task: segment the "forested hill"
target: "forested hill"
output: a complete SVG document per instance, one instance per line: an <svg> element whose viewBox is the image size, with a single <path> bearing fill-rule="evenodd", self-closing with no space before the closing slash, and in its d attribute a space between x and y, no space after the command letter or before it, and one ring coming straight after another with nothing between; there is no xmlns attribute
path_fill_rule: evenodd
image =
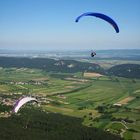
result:
<svg viewBox="0 0 140 140"><path fill-rule="evenodd" d="M97 64L90 63L86 62L81 62L73 60L58 60L43 58L27 58L9 57L0 57L0 67L4 67L6 68L11 67L15 67L19 68L23 67L32 68L37 68L42 69L47 71L56 72L62 72L66 73L81 72L86 71L95 72L104 73L104 69L102 68Z"/></svg>
<svg viewBox="0 0 140 140"><path fill-rule="evenodd" d="M140 78L140 65L136 64L123 64L114 66L111 68L107 70L104 70L100 65L92 63L76 61L77 60L57 60L45 58L28 58L10 57L0 57L0 67L8 68L13 67L21 68L24 67L29 68L33 68L42 69L49 72L57 72L68 73L83 72L87 71L88 72L95 72L103 74L118 76L122 77L131 78Z"/></svg>
<svg viewBox="0 0 140 140"><path fill-rule="evenodd" d="M29 108L24 108L20 111L20 115L18 115L12 114L10 117L6 118L0 118L0 139L3 140L123 140L120 137L112 134L110 134L100 129L89 127L82 125L82 119L68 116L66 116L56 113L47 112L47 113L39 109L35 108L27 107Z"/></svg>
<svg viewBox="0 0 140 140"><path fill-rule="evenodd" d="M109 75L113 75L122 77L131 78L140 78L140 65L136 64L123 64L121 65L117 65L113 67L108 70Z"/></svg>

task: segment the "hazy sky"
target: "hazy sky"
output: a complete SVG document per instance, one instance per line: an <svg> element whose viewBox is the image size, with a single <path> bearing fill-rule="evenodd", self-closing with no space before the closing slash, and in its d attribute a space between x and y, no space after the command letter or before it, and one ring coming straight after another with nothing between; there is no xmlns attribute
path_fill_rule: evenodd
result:
<svg viewBox="0 0 140 140"><path fill-rule="evenodd" d="M55 49L59 50L64 49L82 49L80 50L89 49L126 49L140 49L140 0L0 0L0 49L51 49ZM120 34L115 33L115 30L106 22L97 18L89 17L82 18L79 23L75 23L75 18L85 12L98 12L103 13L113 18L117 23L120 29Z"/></svg>

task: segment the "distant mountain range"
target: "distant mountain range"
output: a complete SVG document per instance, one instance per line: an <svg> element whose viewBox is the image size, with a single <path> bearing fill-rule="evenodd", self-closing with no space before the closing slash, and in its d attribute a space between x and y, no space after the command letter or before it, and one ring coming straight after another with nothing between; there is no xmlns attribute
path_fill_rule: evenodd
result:
<svg viewBox="0 0 140 140"><path fill-rule="evenodd" d="M140 65L134 64L126 64L118 65L114 66L107 70L104 70L100 65L92 63L75 61L76 60L57 60L45 58L29 58L11 57L0 57L0 67L8 68L13 67L22 68L20 67L34 68L41 69L50 72L59 72L66 73L85 72L96 72L102 74L118 76L122 77L133 78L140 78Z"/></svg>

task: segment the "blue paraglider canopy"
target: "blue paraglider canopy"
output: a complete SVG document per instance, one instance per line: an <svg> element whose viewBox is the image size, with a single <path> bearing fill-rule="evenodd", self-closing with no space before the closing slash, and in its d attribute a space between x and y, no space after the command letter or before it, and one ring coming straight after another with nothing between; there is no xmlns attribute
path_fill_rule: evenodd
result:
<svg viewBox="0 0 140 140"><path fill-rule="evenodd" d="M106 21L112 25L116 32L117 33L119 33L119 28L117 24L113 19L108 16L101 13L98 13L88 12L86 13L85 13L81 15L76 18L75 22L78 22L82 17L87 16L94 16L102 19Z"/></svg>

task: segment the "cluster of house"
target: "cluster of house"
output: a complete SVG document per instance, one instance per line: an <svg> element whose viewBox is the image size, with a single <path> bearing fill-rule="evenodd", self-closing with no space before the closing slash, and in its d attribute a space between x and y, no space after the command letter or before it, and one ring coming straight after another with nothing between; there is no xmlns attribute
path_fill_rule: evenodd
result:
<svg viewBox="0 0 140 140"><path fill-rule="evenodd" d="M62 99L66 99L66 96L62 95L57 95L57 97Z"/></svg>
<svg viewBox="0 0 140 140"><path fill-rule="evenodd" d="M0 103L3 105L10 106L14 106L14 105L18 99L8 97L4 98L6 97L0 97ZM35 98L37 98L39 104L49 104L52 100L53 102L53 100L49 98L43 97L36 95ZM15 92L13 95L16 94ZM22 97L23 97L23 96L22 95Z"/></svg>
<svg viewBox="0 0 140 140"><path fill-rule="evenodd" d="M37 85L41 85L43 83L41 82L36 81L32 82L9 82L10 84L21 85L26 85L30 84Z"/></svg>
<svg viewBox="0 0 140 140"><path fill-rule="evenodd" d="M14 107L14 106L17 101L18 100L20 100L16 98L18 97L14 95L18 95L21 94L22 98L25 96L22 96L22 93L10 93L7 95L10 95L6 97L4 96L0 96L0 104L3 105L9 106L12 107L10 106ZM37 99L39 105L45 105L50 104L50 103L55 101L56 100L46 97L48 96L38 95L34 95L36 96L31 96ZM12 110L9 112L5 110L4 112L0 112L0 116L7 117L10 115L11 115ZM56 97L63 99L65 99L67 98L63 95L57 95ZM58 102L66 104L69 104L62 101L58 101ZM3 95L5 94L0 94Z"/></svg>
<svg viewBox="0 0 140 140"><path fill-rule="evenodd" d="M0 104L8 106L13 106L14 102L15 101L10 98L6 98L0 97ZM1 111L0 113L0 117L7 117L11 116L12 109L10 112L6 110L5 111Z"/></svg>
<svg viewBox="0 0 140 140"><path fill-rule="evenodd" d="M115 103L112 105L120 107L123 105L119 103Z"/></svg>
<svg viewBox="0 0 140 140"><path fill-rule="evenodd" d="M8 106L13 106L15 102L15 99L9 98L10 97L4 98L6 97L0 97L0 104Z"/></svg>
<svg viewBox="0 0 140 140"><path fill-rule="evenodd" d="M19 81L21 82L8 81L2 81L4 82L0 82L0 84L5 84L18 85L30 85L28 84L33 85L40 85L44 84L44 81L33 81L23 82Z"/></svg>
<svg viewBox="0 0 140 140"><path fill-rule="evenodd" d="M6 97L6 98L2 96L1 98L0 96L0 103L7 106L13 106L18 99L14 98ZM31 97L35 97L38 101L40 104L49 104L51 102L55 101L55 100L42 95L36 95ZM21 94L22 96L22 93L9 93L8 95L12 96ZM62 95L57 95L57 97L62 99L66 99L66 96Z"/></svg>

